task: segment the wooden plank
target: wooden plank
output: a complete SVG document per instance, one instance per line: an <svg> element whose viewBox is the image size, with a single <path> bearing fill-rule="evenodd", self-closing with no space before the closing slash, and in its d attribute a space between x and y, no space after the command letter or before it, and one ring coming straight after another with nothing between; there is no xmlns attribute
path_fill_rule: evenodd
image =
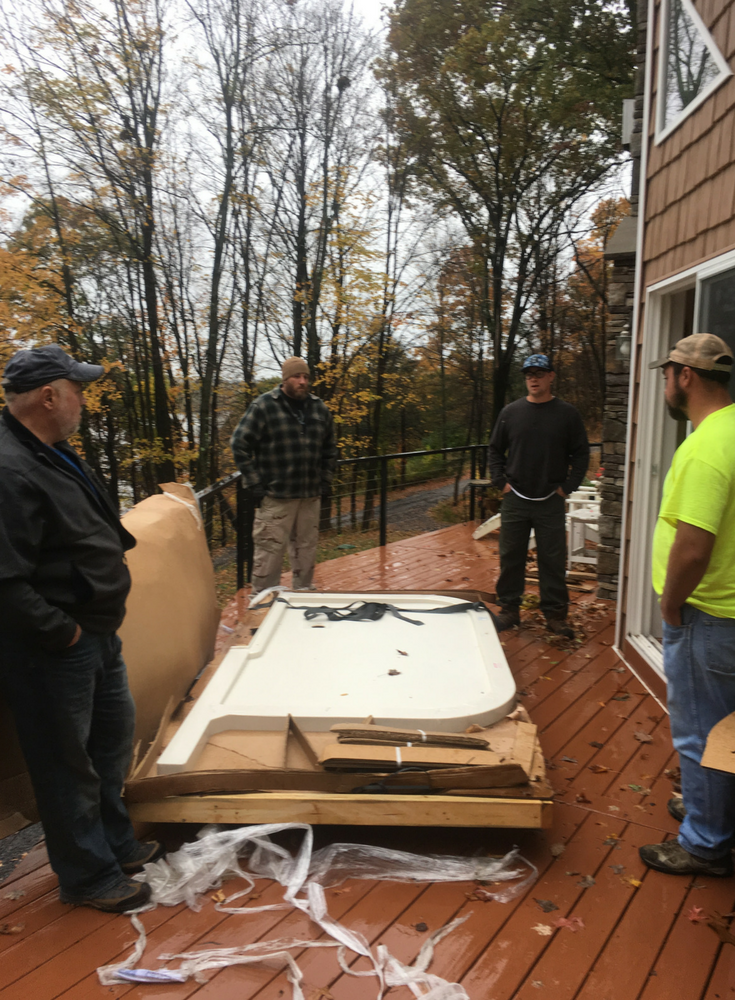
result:
<svg viewBox="0 0 735 1000"><path fill-rule="evenodd" d="M692 922L688 916L694 906L701 908L705 914L731 912L735 903L735 891L730 880L715 879L705 877L690 880L699 888L690 888L664 945L655 962L655 966L640 996L640 1000L669 1000L673 997L700 997L707 987L720 950L720 943L717 937L705 923ZM735 978L729 985L735 986Z"/></svg>
<svg viewBox="0 0 735 1000"><path fill-rule="evenodd" d="M503 768L502 757L493 751L471 750L424 746L420 744L413 746L368 746L353 744L333 743L327 745L321 752L319 761L324 767L342 771L348 768L377 771L389 771L408 765L420 766L430 768L463 768L473 766L491 770L496 767ZM526 781L529 774L516 764L518 783Z"/></svg>
<svg viewBox="0 0 735 1000"><path fill-rule="evenodd" d="M130 814L133 821L160 823L233 823L304 822L316 824L382 825L540 828L549 824L552 804L549 800L474 797L467 798L433 795L362 795L303 792L275 792L238 795L174 797L157 802L130 804Z"/></svg>

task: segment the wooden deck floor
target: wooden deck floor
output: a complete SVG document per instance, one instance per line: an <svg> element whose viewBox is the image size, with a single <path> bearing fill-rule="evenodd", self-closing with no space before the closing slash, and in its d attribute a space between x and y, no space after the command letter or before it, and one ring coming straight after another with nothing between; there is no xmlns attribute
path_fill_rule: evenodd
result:
<svg viewBox="0 0 735 1000"><path fill-rule="evenodd" d="M671 783L664 772L674 764L665 712L620 663L613 650L613 608L589 594L576 593L574 618L585 627L586 639L580 649L562 650L547 643L540 627L507 634L505 648L524 702L538 726L557 796L552 829L544 831L499 831L315 828L317 846L332 840L353 840L434 853L500 853L515 841L539 869L539 879L526 895L507 904L469 900L472 884L410 885L353 881L327 893L330 913L404 961L413 961L425 937L457 915L471 917L437 948L431 971L463 984L472 1000L713 1000L735 997L735 946L722 943L707 925L687 918L693 907L727 915L735 906L735 884L730 880L676 878L644 870L636 848L677 832L665 809ZM35 850L0 888L0 992L1 1000L41 1000L116 997L179 1000L192 996L222 1000L278 1000L291 997L285 976L259 967L223 969L205 984L100 987L94 968L125 956L136 937L127 918L61 905L43 850ZM470 529L462 525L319 565L316 580L323 589L493 589L497 572L496 539L472 542ZM231 946L274 937L318 938L318 929L297 912L279 911L249 916L224 916L208 901L199 914L182 907L159 908L143 917L150 938L142 965L158 968L157 955L206 945ZM373 1000L377 981L340 974L333 950L312 949L296 957L304 973L306 1000ZM262 881L257 906L281 900L281 887ZM560 917L578 917L584 926L544 933ZM405 987L390 995L410 997Z"/></svg>

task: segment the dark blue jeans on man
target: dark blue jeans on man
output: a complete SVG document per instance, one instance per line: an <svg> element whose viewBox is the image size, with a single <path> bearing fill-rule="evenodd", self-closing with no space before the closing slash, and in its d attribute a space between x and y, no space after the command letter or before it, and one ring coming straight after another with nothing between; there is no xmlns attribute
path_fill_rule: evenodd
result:
<svg viewBox="0 0 735 1000"><path fill-rule="evenodd" d="M497 602L505 609L518 610L524 593L529 538L532 527L535 534L541 610L548 618L566 619L568 607L568 591L566 583L566 552L565 499L556 493L546 499L538 501L524 499L511 491L504 495L501 504L501 520L499 551L501 572L496 585Z"/></svg>
<svg viewBox="0 0 735 1000"><path fill-rule="evenodd" d="M667 704L674 747L679 753L682 791L686 814L679 831L679 843L689 853L707 860L720 859L728 854L735 837L735 775L700 766L709 731L719 721L735 710L735 619L717 618L686 603L682 609L682 626L663 625L664 668L667 680Z"/></svg>
<svg viewBox="0 0 735 1000"><path fill-rule="evenodd" d="M118 636L83 632L76 645L55 653L43 652L13 633L0 634L0 685L14 716L20 744L30 773L51 864L59 879L62 900L71 901L83 896L102 897L123 878L119 864L134 854L138 846L121 794L131 757L135 713Z"/></svg>

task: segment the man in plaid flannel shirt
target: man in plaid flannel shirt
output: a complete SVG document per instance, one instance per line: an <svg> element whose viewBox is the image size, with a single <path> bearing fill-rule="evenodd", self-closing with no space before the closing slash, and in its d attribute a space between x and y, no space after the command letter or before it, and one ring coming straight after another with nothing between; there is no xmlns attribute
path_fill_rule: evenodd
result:
<svg viewBox="0 0 735 1000"><path fill-rule="evenodd" d="M236 464L242 475L244 484L260 505L256 512L253 530L254 552L252 583L252 595L280 583L283 559L287 546L293 574L293 589L315 589L312 582L319 531L320 497L329 495L337 457L332 416L323 401L309 392L309 369L303 358L291 357L282 364L282 385L254 399L232 436L231 443Z"/></svg>

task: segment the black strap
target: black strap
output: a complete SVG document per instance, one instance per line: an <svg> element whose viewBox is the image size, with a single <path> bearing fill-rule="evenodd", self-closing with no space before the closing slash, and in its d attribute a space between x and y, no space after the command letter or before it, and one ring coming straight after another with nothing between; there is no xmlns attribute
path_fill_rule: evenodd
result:
<svg viewBox="0 0 735 1000"><path fill-rule="evenodd" d="M331 621L379 621L387 612L401 620L414 625L421 625L425 623L406 617L403 612L417 613L415 609L401 609L391 604L374 602L353 602L345 608L339 609L326 606L313 607L309 606L294 606L284 598L278 596L276 600L295 610L303 610L305 619L309 622L321 614ZM459 604L427 609L421 609L418 613L442 614L462 613L472 610L479 610L489 613L485 605L481 602L464 602Z"/></svg>

